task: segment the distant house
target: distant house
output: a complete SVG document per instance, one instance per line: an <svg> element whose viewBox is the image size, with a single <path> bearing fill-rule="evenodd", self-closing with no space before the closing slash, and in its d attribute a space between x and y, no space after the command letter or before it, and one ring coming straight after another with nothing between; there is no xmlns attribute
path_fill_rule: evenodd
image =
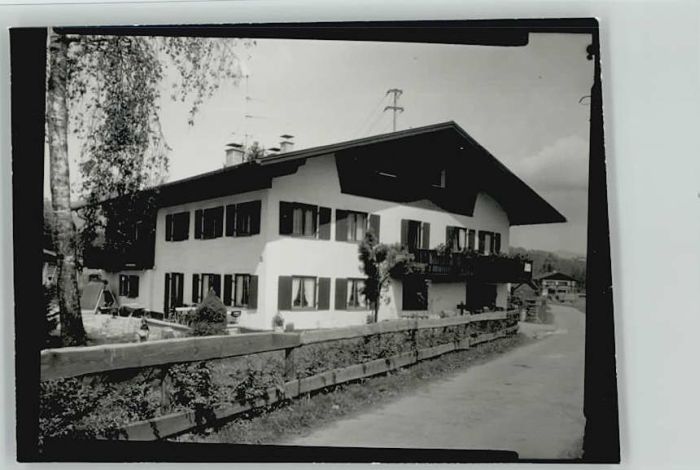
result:
<svg viewBox="0 0 700 470"><path fill-rule="evenodd" d="M530 282L513 284L511 288L511 295L512 299L524 304L526 301L535 299L541 296L541 291L538 285L533 281Z"/></svg>
<svg viewBox="0 0 700 470"><path fill-rule="evenodd" d="M157 195L157 213L135 230L133 253L110 259L108 254L85 258L85 266L105 269L105 279L118 288L119 301L135 302L154 312L169 312L175 307L199 302L211 287L229 308L238 311L240 325L257 329L271 329L273 318L278 313L298 328L319 328L363 324L372 308L363 296L364 276L358 261L358 242L371 230L381 243L402 243L426 268L425 274L393 280L387 294L390 300L379 307L380 321L415 313L436 315L464 303L471 312L484 308L507 307L509 283L529 282L532 265L517 259L489 255L508 253L510 226L564 222L564 217L453 122L449 122L297 151L288 143L276 154L245 162L239 146L229 146L226 168L160 186ZM458 254L470 249L486 260L447 261L436 250L445 243Z"/></svg>
<svg viewBox="0 0 700 470"><path fill-rule="evenodd" d="M577 289L577 281L570 276L560 272L556 271L538 276L535 278L540 284L543 294L557 296L567 295L576 293Z"/></svg>

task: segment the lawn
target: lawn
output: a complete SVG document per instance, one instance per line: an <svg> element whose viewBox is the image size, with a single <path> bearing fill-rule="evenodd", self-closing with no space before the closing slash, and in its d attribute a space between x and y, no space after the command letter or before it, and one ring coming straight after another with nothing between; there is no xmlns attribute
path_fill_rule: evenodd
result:
<svg viewBox="0 0 700 470"><path fill-rule="evenodd" d="M486 361L507 351L533 341L522 334L482 344L468 350L452 353L385 374L340 385L290 401L266 411L255 411L236 418L215 429L211 428L197 433L189 433L171 440L185 442L212 442L246 444L275 444L291 438L305 435L320 427L336 420L364 412L393 400L405 394L413 393L420 387Z"/></svg>

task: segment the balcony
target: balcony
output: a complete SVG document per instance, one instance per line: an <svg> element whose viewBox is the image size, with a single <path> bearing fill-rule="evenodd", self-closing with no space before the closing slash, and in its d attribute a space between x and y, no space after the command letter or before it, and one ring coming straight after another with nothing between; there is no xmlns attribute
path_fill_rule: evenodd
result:
<svg viewBox="0 0 700 470"><path fill-rule="evenodd" d="M103 269L114 272L128 269L139 270L153 268L154 262L154 246L152 240L146 240L140 243L135 243L119 252L96 246L86 247L83 252L83 263L85 267Z"/></svg>
<svg viewBox="0 0 700 470"><path fill-rule="evenodd" d="M423 266L425 274L436 281L461 280L469 279L482 282L505 283L526 283L532 280L532 262L520 258L503 255L482 255L474 253L448 253L436 250L417 249L412 251L415 262Z"/></svg>

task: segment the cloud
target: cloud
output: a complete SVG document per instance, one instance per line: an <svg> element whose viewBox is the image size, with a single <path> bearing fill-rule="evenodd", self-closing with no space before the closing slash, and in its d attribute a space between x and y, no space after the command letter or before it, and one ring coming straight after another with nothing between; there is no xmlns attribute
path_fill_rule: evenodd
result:
<svg viewBox="0 0 700 470"><path fill-rule="evenodd" d="M558 139L553 143L543 148L538 152L517 162L514 166L516 173L522 176L525 181L539 191L588 190L588 171L589 149L588 142L578 135L571 135Z"/></svg>

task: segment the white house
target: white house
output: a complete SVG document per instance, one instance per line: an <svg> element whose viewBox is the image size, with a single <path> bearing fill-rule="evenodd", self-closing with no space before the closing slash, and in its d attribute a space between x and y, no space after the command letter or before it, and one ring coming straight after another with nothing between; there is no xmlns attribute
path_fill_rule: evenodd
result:
<svg viewBox="0 0 700 470"><path fill-rule="evenodd" d="M557 271L541 275L537 278L541 285L543 295L552 295L567 296L576 292L577 286L577 282L573 277Z"/></svg>
<svg viewBox="0 0 700 470"><path fill-rule="evenodd" d="M483 257L491 262L456 266L453 259L447 261L434 249L447 242L456 252L471 248L485 255L508 252L510 225L564 222L565 218L453 122L449 122L297 151L286 145L282 152L250 162L243 162L240 147L230 147L225 168L158 187L158 209L155 223L144 219L134 256L111 261L107 277L123 303L134 303L156 312L164 312L176 306L198 302L211 285L227 305L240 312L239 325L256 329L272 329L272 318L278 313L298 329L331 327L365 323L371 309L362 296L363 276L358 258L358 244L366 230L373 230L381 243L402 243L428 266L425 275L393 279L379 311L379 320L415 313L434 315L460 307L472 310L485 306L506 306L509 282L527 281L532 277L523 262L505 257ZM85 261L89 267L100 267L103 257Z"/></svg>

